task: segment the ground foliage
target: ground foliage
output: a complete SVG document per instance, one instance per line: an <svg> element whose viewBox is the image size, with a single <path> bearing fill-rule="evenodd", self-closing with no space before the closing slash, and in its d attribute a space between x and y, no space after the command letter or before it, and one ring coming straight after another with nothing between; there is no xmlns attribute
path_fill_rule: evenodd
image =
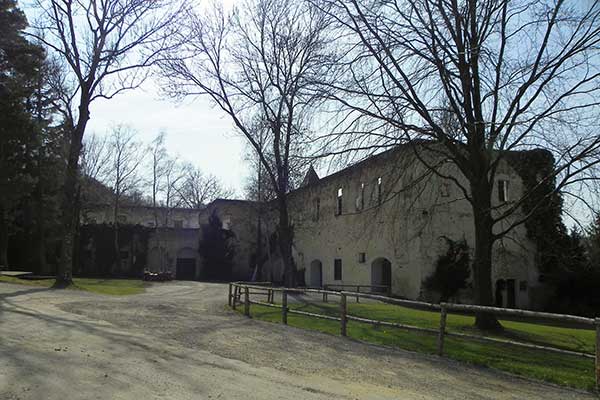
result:
<svg viewBox="0 0 600 400"><path fill-rule="evenodd" d="M424 282L424 287L428 290L433 291L440 294L440 301L445 302L456 296L459 290L467 288L469 278L471 273L470 264L469 248L465 239L455 241L447 237L443 237L448 247L446 253L440 256L437 261L434 272Z"/></svg>

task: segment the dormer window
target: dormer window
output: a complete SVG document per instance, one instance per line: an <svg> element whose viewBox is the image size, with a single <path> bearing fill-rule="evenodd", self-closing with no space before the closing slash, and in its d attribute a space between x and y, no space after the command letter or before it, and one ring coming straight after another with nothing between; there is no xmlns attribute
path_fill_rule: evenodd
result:
<svg viewBox="0 0 600 400"><path fill-rule="evenodd" d="M498 198L499 202L503 203L508 201L509 199L509 181L507 180L499 180L498 183L497 187L498 191Z"/></svg>

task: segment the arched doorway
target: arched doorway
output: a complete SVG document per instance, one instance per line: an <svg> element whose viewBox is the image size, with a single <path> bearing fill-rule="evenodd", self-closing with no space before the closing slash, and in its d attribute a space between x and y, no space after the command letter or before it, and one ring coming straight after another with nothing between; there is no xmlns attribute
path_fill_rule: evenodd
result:
<svg viewBox="0 0 600 400"><path fill-rule="evenodd" d="M313 287L322 287L322 264L320 260L313 260L310 265L310 286Z"/></svg>
<svg viewBox="0 0 600 400"><path fill-rule="evenodd" d="M391 287L391 263L388 259L384 258L377 258L372 262L371 273L371 284L375 286L384 286ZM373 291L379 291L384 292L387 291L383 288L378 288Z"/></svg>
<svg viewBox="0 0 600 400"><path fill-rule="evenodd" d="M189 248L182 248L177 252L176 267L176 273L175 277L179 280L196 280L196 253L193 249Z"/></svg>

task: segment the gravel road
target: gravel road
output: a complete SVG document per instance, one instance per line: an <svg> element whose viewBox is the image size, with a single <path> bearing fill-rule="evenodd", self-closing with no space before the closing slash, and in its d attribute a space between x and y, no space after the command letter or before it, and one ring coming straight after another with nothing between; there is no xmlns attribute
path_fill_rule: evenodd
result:
<svg viewBox="0 0 600 400"><path fill-rule="evenodd" d="M111 297L76 291L57 291L0 283L0 400L48 399L126 399L130 400L171 399L511 399L598 399L592 395L528 381L486 369L473 367L442 358L377 347L342 338L249 319L226 309L227 285L192 282L172 282L154 285L144 294L125 297Z"/></svg>

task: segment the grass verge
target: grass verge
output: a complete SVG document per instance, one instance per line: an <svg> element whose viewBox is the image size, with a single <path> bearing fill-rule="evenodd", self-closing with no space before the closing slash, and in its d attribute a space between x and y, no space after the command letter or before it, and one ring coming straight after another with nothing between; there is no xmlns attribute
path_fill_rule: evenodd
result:
<svg viewBox="0 0 600 400"><path fill-rule="evenodd" d="M526 377L584 390L593 390L595 385L594 360L576 356L558 354L546 351L526 349L514 346L479 342L447 337L445 341L445 356L460 361L493 368ZM595 331L589 330L567 328L512 321L501 321L506 331L495 336L582 352L594 353ZM356 322L349 321L347 331L349 337L370 343L394 347L406 350L429 354L436 354L436 335L420 333ZM348 303L348 313L352 315L428 328L439 329L439 313L383 304L358 304ZM298 315L288 314L288 324L296 327L315 330L339 336L339 322L319 319ZM473 328L474 318L470 316L449 314L447 324L448 331L476 334L479 332ZM337 316L339 305L330 303L322 304L290 303L291 308L310 312ZM281 310L257 305L251 305L251 316L256 319L277 323L281 323Z"/></svg>
<svg viewBox="0 0 600 400"><path fill-rule="evenodd" d="M149 284L138 279L105 279L83 278L73 278L73 285L68 289L82 290L105 295L133 295L143 293ZM51 288L54 285L55 279L28 280L10 276L0 275L0 282L12 283L30 286Z"/></svg>

